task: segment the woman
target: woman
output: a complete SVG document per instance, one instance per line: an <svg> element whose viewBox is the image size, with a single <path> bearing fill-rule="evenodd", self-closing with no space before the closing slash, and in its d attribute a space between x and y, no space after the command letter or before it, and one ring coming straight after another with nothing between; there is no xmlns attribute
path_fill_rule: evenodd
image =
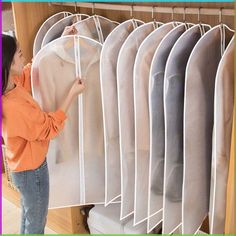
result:
<svg viewBox="0 0 236 236"><path fill-rule="evenodd" d="M84 82L80 79L76 79L68 93L64 101L55 112L46 113L42 111L37 103L33 99L31 95L30 75L31 65L23 67L24 59L18 43L13 37L6 35L2 35L2 121L3 140L6 146L6 153L8 165L11 171L13 182L19 190L21 194L21 206L22 210L21 227L20 234L43 234L45 226L48 209L49 191L49 180L48 169L46 159L46 155L48 150L49 140L55 137L63 128L66 117L66 113L74 98L84 90ZM67 34L74 30L66 28Z"/></svg>

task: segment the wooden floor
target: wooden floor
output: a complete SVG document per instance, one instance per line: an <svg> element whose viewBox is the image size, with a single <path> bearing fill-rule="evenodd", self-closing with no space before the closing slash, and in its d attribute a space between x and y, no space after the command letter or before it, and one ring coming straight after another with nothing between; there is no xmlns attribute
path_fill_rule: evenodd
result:
<svg viewBox="0 0 236 236"><path fill-rule="evenodd" d="M7 181L7 180L4 173L2 176L2 194L3 192L2 199L2 233L5 234L19 234L20 224L21 213L19 199L19 193L8 186ZM57 233L47 227L45 229L45 234L57 234Z"/></svg>
<svg viewBox="0 0 236 236"><path fill-rule="evenodd" d="M5 234L19 234L20 224L21 210L12 203L4 198L2 198L2 233ZM47 227L45 229L45 234L55 234L57 233L53 231Z"/></svg>

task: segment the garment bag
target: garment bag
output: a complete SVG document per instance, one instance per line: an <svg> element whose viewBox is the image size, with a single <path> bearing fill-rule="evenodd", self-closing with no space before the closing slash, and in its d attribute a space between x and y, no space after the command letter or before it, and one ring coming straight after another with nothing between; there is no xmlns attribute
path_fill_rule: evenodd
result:
<svg viewBox="0 0 236 236"><path fill-rule="evenodd" d="M110 20L101 16L94 15L82 21L75 23L74 25L77 31L77 35L85 36L89 38L93 39L101 43L104 43L105 40L110 33L118 24L119 23Z"/></svg>
<svg viewBox="0 0 236 236"><path fill-rule="evenodd" d="M120 157L119 134L118 111L117 86L117 61L119 52L122 45L130 33L136 28L144 22L132 19L124 22L115 28L110 34L103 45L101 55L100 70L100 74L102 94L103 115L104 123L105 149L105 162L106 166L105 171L106 184L105 193L105 203L108 204L119 197L121 193Z"/></svg>
<svg viewBox="0 0 236 236"><path fill-rule="evenodd" d="M64 129L56 138L50 141L49 150L47 156L50 178L50 196L49 207L52 208L73 206L84 204L87 200L90 204L92 200L98 202L104 201L104 166L103 141L103 133L102 120L101 116L102 112L99 100L99 60L101 45L93 40L76 36L66 36L58 39L47 45L38 53L33 62L32 69L32 82L33 96L45 112L55 111L61 105L69 91L79 71L89 85L83 93L84 99L84 103L87 107L86 112L79 106L78 99L75 99L68 111ZM83 120L83 130L79 129L79 120ZM87 131L86 135L82 136L81 132L86 129ZM83 157L79 151L83 153L88 160L84 161ZM83 143L83 149L78 150L81 142ZM97 119L93 126L91 124L95 118ZM94 171L94 163L98 164ZM93 158L93 162L91 165L91 158ZM100 191L97 191L98 184ZM79 114L79 108L82 110ZM93 127L93 129L87 127L87 126ZM92 153L93 149L96 154ZM92 105L96 104L96 108ZM86 184L89 180L90 184ZM92 115L96 117L89 117ZM93 115L95 111L96 115Z"/></svg>
<svg viewBox="0 0 236 236"><path fill-rule="evenodd" d="M148 97L149 79L149 75L151 62L155 51L161 41L168 32L174 28L174 23L169 23L161 26L147 36L140 46L137 53L134 66L133 80L134 90L134 100L135 122L135 188L134 211L134 223L135 225L147 219L148 209L148 195L149 165L150 145L149 114Z"/></svg>
<svg viewBox="0 0 236 236"><path fill-rule="evenodd" d="M217 71L216 78L215 90L214 107L214 117L213 146L212 159L211 182L210 205L210 210L209 214L210 218L210 234L224 234L225 222L226 206L227 184L228 173L229 167L230 153L232 129L233 114L234 98L234 46L235 48L234 37L229 44L221 60Z"/></svg>
<svg viewBox="0 0 236 236"><path fill-rule="evenodd" d="M183 32L183 26L179 26L172 29L163 39L157 48L153 57L150 70L149 79L149 105L150 127L150 149L149 176L148 199L148 231L150 231L159 223L162 218L160 220L160 213L162 216L163 201L163 193L164 171L164 161L165 139L164 112L163 97L164 75L166 63L167 59L172 48L175 43L180 36Z"/></svg>
<svg viewBox="0 0 236 236"><path fill-rule="evenodd" d="M184 97L185 73L187 62L194 46L205 32L210 29L210 26L204 25L195 25L188 29L188 25L185 24L175 28L182 32L182 34L176 42L171 51L166 64L164 79L164 106L165 128L165 146L164 191L163 220L163 234L171 234L182 222L182 195L183 173L183 119Z"/></svg>
<svg viewBox="0 0 236 236"><path fill-rule="evenodd" d="M40 47L43 47L50 42L60 37L61 37L62 34L65 28L65 27L70 26L76 22L79 22L83 20L84 19L88 18L89 16L85 14L73 14L75 15L70 15L60 20L53 25L51 27L47 32L44 37L42 42L42 46Z"/></svg>
<svg viewBox="0 0 236 236"><path fill-rule="evenodd" d="M120 139L120 147L121 169L121 219L126 217L133 213L134 209L134 195L135 173L134 169L135 165L134 160L135 160L134 151L134 108L133 85L133 69L136 55L139 47L142 42L157 26L155 22L150 22L139 27L132 32L128 37L122 46L119 53L117 65L117 78L118 100L119 123Z"/></svg>
<svg viewBox="0 0 236 236"><path fill-rule="evenodd" d="M210 188L212 145L213 117L213 110L215 79L217 68L224 49L228 44L233 35L232 31L228 29L225 25L221 24L211 29L198 41L191 54L186 68L185 89L184 120L184 165L183 188L183 202L182 215L183 221L182 225L184 234L193 234L198 230L208 213L209 209Z"/></svg>
<svg viewBox="0 0 236 236"><path fill-rule="evenodd" d="M38 31L34 40L33 49L33 56L35 56L41 48L43 39L45 35L50 28L52 26L57 22L62 19L70 15L72 15L72 13L68 12L60 12L54 15L53 15L46 20L41 26Z"/></svg>

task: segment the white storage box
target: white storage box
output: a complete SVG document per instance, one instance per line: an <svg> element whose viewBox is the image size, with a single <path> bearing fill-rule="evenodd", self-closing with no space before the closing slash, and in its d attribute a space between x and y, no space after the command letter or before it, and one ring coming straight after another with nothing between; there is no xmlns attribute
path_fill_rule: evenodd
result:
<svg viewBox="0 0 236 236"><path fill-rule="evenodd" d="M120 218L120 204L118 203L116 204L112 204L106 207L103 205L97 205L93 208L91 209L89 213L88 224L90 230L90 234L145 234L147 231L147 226L146 222L144 222L134 227L133 224L133 216L127 218L121 221Z"/></svg>

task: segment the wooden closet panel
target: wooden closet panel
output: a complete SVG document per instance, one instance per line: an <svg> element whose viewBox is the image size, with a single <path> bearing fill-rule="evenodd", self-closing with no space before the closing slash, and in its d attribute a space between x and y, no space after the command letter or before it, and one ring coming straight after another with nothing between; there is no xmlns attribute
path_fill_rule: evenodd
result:
<svg viewBox="0 0 236 236"><path fill-rule="evenodd" d="M38 30L42 24L47 18L56 13L62 11L67 10L64 8L59 6L55 7L50 7L48 3L44 3L38 2L39 3L31 2L13 2L12 5L14 21L15 28L16 32L16 36L19 42L25 58L27 62L30 62L32 58L33 44L35 36Z"/></svg>
<svg viewBox="0 0 236 236"><path fill-rule="evenodd" d="M235 150L236 142L235 136L236 134L236 129L235 131L236 125L236 117L235 115L236 113L234 113L234 122L232 136L231 152L229 168L229 174L227 186L227 196L226 213L225 232L225 234L236 234L236 230L235 213L236 206L235 201L236 203L235 186L235 166L236 148Z"/></svg>

